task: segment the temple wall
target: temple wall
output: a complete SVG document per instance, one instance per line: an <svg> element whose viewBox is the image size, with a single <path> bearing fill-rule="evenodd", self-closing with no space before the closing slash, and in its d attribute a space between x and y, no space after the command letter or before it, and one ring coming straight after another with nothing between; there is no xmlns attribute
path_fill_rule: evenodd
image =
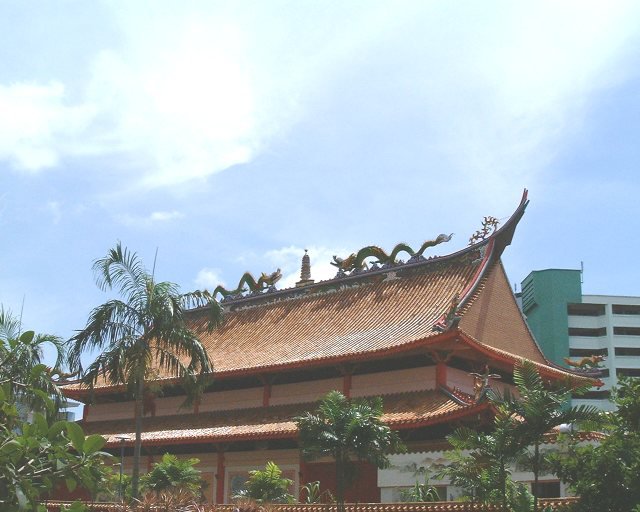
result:
<svg viewBox="0 0 640 512"><path fill-rule="evenodd" d="M249 471L256 469L264 469L265 465L268 461L274 461L283 472L283 477L291 479L294 482L289 491L297 498L299 486L299 470L300 454L298 450L259 450L247 452L230 452L225 454L225 502L228 503L230 496L234 494L234 489L238 489L247 479L249 475Z"/></svg>
<svg viewBox="0 0 640 512"><path fill-rule="evenodd" d="M351 396L353 397L383 395L402 392L435 389L436 385L435 374L435 366L426 366L422 367L361 375L354 375L352 379Z"/></svg>
<svg viewBox="0 0 640 512"><path fill-rule="evenodd" d="M134 414L134 405L133 401L127 401L127 402L95 404L88 406L88 411L85 412L87 421L94 421L111 420L133 418Z"/></svg>
<svg viewBox="0 0 640 512"><path fill-rule="evenodd" d="M263 387L251 388L227 391L206 393L201 398L199 409L202 412L260 407L263 403Z"/></svg>
<svg viewBox="0 0 640 512"><path fill-rule="evenodd" d="M435 366L424 367L359 375L353 375L351 383L351 397L371 396L432 389L436 388L435 373ZM343 377L271 386L269 404L273 406L290 404L315 402L331 390L343 390ZM199 407L199 412L208 412L263 407L264 387L254 387L245 389L206 393L202 396ZM97 421L133 418L134 405L132 401L118 403L108 403L92 405L88 409L87 421ZM179 407L184 403L184 397L161 397L155 398L155 416L168 416L193 411ZM472 379L466 373L450 368L447 375L451 385L455 385L468 392L472 389Z"/></svg>
<svg viewBox="0 0 640 512"><path fill-rule="evenodd" d="M178 396L176 397L159 397L155 399L155 415L158 416L171 415L181 413L189 413L193 411L193 407L189 408L181 408L181 406L185 401L185 396Z"/></svg>
<svg viewBox="0 0 640 512"><path fill-rule="evenodd" d="M402 500L401 490L415 485L416 481L424 483L427 478L430 485L435 486L442 498L449 500L455 499L461 495L461 489L451 485L448 479L436 479L435 476L442 467L449 464L446 451L435 451L431 452L418 452L390 455L391 466L387 469L378 470L378 486L381 490L381 503L388 503L397 502ZM511 471L513 479L518 482L529 483L533 481L533 473L512 466ZM540 483L551 482L558 482L558 478L550 474L544 474L540 476ZM559 486L560 496L567 496L568 489L560 483ZM545 449L551 449L554 445L544 445Z"/></svg>
<svg viewBox="0 0 640 512"><path fill-rule="evenodd" d="M324 395L332 390L337 390L342 391L344 381L340 378L334 378L332 379L327 379L272 386L270 402L271 405L278 405L299 403L312 402L319 400Z"/></svg>
<svg viewBox="0 0 640 512"><path fill-rule="evenodd" d="M470 376L468 372L464 371L454 368L449 367L447 370L447 383L449 387L453 388L457 388L466 393L473 395L473 386L474 380L472 376Z"/></svg>

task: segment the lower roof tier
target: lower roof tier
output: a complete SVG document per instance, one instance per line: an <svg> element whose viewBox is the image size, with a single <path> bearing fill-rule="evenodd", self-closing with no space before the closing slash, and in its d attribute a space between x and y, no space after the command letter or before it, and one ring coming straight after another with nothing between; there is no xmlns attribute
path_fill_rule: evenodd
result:
<svg viewBox="0 0 640 512"><path fill-rule="evenodd" d="M142 442L146 446L184 443L223 442L294 438L298 433L294 418L308 411L316 411L318 402L291 405L262 407L248 409L144 418ZM384 403L383 421L392 428L396 430L434 425L476 413L487 408L489 403L475 404L470 398L441 389L388 395L383 397ZM107 446L119 446L123 437L129 438L124 445L132 445L135 437L132 420L111 420L113 421L84 422L83 427L86 434L101 434L107 439Z"/></svg>

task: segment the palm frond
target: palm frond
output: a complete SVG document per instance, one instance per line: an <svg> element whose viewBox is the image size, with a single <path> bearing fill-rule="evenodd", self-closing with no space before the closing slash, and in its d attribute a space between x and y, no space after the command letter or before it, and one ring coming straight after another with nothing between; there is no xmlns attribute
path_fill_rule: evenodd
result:
<svg viewBox="0 0 640 512"><path fill-rule="evenodd" d="M123 248L121 242L117 242L116 247L110 250L104 258L99 259L94 262L93 267L96 283L100 289L104 291L117 287L121 294L128 297L135 292L139 292L144 289L147 279L149 275L136 253L130 251L125 247Z"/></svg>
<svg viewBox="0 0 640 512"><path fill-rule="evenodd" d="M8 343L8 340L19 338L20 333L20 323L19 319L13 316L11 310L6 309L0 304L0 344Z"/></svg>

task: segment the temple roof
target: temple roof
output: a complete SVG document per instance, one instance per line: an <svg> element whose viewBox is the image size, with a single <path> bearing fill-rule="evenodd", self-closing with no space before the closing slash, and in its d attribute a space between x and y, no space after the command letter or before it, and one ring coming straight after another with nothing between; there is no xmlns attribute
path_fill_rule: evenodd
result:
<svg viewBox="0 0 640 512"><path fill-rule="evenodd" d="M181 443L195 443L206 442L295 438L298 432L293 418L306 412L316 410L318 402L300 404L194 414L193 413L158 417L148 417L144 419L144 431L142 435L143 445ZM402 393L384 396L384 413L381 419L393 429L415 428L448 421L484 410L489 405L485 402L480 404L466 403L445 392L434 390ZM131 420L114 420L110 421L86 422L82 424L86 434L98 433L106 437L108 446L115 446L121 444L117 436L128 436L133 443L134 436Z"/></svg>
<svg viewBox="0 0 640 512"><path fill-rule="evenodd" d="M190 315L190 325L205 346L213 362L216 378L273 372L293 368L316 366L384 357L389 354L430 347L451 341L452 335L490 358L502 358L509 366L525 357L545 368L549 366L529 330L516 303L500 261L500 255L510 243L516 227L528 203L526 190L520 205L502 227L482 237L467 248L449 255L411 258L408 262L343 273L333 279L299 287L253 294L224 302L225 320L223 326L211 333L205 330L205 311L193 311ZM87 392L76 385L65 388L68 396L80 397ZM104 392L114 388L98 382L95 391ZM552 373L568 375L566 371L555 368Z"/></svg>

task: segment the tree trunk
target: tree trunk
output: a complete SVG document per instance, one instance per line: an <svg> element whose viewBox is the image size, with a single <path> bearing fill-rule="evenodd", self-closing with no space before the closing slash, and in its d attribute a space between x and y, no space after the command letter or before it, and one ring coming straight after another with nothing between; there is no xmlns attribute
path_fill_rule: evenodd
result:
<svg viewBox="0 0 640 512"><path fill-rule="evenodd" d="M344 507L345 479L345 468L344 457L342 453L339 453L336 457L336 498L337 512L344 512L345 508Z"/></svg>
<svg viewBox="0 0 640 512"><path fill-rule="evenodd" d="M500 487L502 505L502 509L506 511L507 509L507 505L506 482L506 464L502 459L500 462L500 467L499 471L500 477Z"/></svg>
<svg viewBox="0 0 640 512"><path fill-rule="evenodd" d="M533 489L534 503L533 512L538 512L538 496L539 492L538 487L539 474L540 460L539 444L537 441L534 445L534 453L533 466L534 480Z"/></svg>
<svg viewBox="0 0 640 512"><path fill-rule="evenodd" d="M132 487L132 498L137 499L139 495L139 469L141 454L141 439L142 427L143 405L144 379L141 379L137 385L135 400L134 416L135 420L135 439L133 461L133 468L131 485Z"/></svg>

